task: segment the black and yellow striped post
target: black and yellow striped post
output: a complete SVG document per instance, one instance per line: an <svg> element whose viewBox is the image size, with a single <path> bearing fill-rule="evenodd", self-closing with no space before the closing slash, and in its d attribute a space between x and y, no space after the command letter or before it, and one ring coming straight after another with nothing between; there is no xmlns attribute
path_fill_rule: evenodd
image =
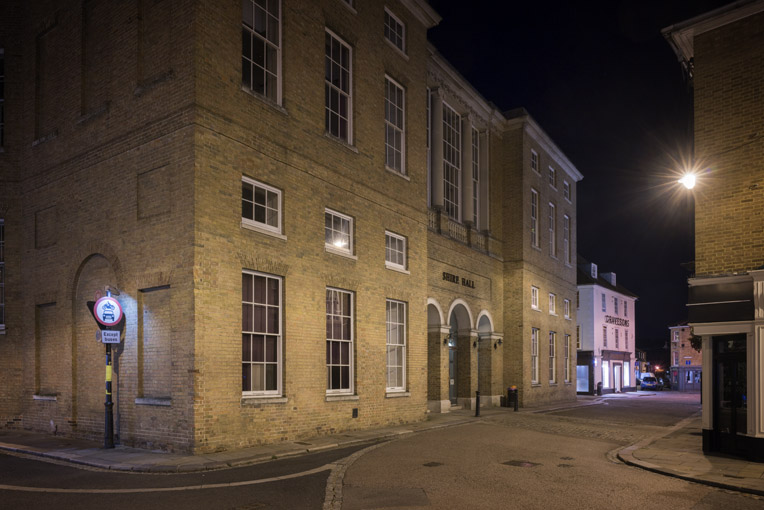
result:
<svg viewBox="0 0 764 510"><path fill-rule="evenodd" d="M105 383L106 387L105 404L105 425L104 448L114 448L113 429L113 412L112 389L112 363L111 344L106 343L106 366Z"/></svg>

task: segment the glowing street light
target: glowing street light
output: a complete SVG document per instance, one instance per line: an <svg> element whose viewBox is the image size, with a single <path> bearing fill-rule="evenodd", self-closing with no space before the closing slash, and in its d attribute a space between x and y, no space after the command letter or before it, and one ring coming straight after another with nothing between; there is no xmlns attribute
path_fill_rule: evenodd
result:
<svg viewBox="0 0 764 510"><path fill-rule="evenodd" d="M695 174L691 173L686 173L682 178L677 181L688 189L693 189L696 183L696 178Z"/></svg>

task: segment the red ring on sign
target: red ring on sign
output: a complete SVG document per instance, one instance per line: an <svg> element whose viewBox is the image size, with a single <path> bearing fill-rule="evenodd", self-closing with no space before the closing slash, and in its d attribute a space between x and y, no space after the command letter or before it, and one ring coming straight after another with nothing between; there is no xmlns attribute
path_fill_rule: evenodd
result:
<svg viewBox="0 0 764 510"><path fill-rule="evenodd" d="M123 314L122 308L119 302L114 298L109 296L105 296L97 300L94 306L93 310L93 314L97 322L105 326L114 326L118 324L122 318ZM106 300L112 301L116 306L116 308L113 322L108 322L103 320L99 317L98 310L99 304Z"/></svg>

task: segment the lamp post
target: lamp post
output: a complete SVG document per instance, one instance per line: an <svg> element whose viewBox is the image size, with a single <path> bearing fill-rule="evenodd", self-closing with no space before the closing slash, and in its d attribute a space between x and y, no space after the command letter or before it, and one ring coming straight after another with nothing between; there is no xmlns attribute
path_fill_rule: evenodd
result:
<svg viewBox="0 0 764 510"><path fill-rule="evenodd" d="M695 187L697 181L697 177L695 171L686 171L683 175L677 182L683 185L688 191L688 196L687 198L689 206L690 224L690 234L689 238L690 242L690 250L691 260L688 266L691 275L695 275L695 199L693 190Z"/></svg>

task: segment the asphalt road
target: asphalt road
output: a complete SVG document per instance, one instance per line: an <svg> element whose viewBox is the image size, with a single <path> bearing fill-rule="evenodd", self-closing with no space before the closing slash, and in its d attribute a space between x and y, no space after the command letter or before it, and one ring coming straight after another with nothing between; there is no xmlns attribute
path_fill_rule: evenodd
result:
<svg viewBox="0 0 764 510"><path fill-rule="evenodd" d="M323 508L327 493L335 495L335 509L352 510L379 508L481 509L486 508L557 509L638 509L653 508L690 509L764 509L764 498L720 490L626 466L613 458L613 451L660 432L700 410L699 397L667 392L608 399L602 404L540 413L501 411L469 424L413 434L390 442L327 451L245 467L186 474L137 474L89 469L0 453L0 508L113 509L317 509Z"/></svg>
<svg viewBox="0 0 764 510"><path fill-rule="evenodd" d="M99 509L136 509L147 510L156 508L211 509L298 509L322 508L330 469L327 465L346 457L365 445L350 447L238 468L183 474L140 474L89 469L0 453L0 485L26 487L26 490L0 490L0 508ZM296 474L293 478L279 479Z"/></svg>

